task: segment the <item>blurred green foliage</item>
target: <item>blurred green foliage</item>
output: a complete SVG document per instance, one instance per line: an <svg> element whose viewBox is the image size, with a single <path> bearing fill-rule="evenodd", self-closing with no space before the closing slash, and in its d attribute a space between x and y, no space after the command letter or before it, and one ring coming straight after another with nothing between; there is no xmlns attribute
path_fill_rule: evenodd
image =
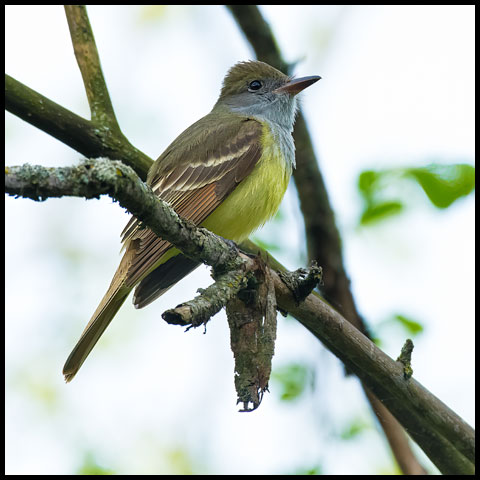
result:
<svg viewBox="0 0 480 480"><path fill-rule="evenodd" d="M85 454L84 458L83 463L76 473L78 475L112 475L116 473L113 470L105 468L99 465L95 459L94 455L90 452Z"/></svg>
<svg viewBox="0 0 480 480"><path fill-rule="evenodd" d="M377 221L394 215L399 213L403 210L404 206L400 201L386 201L382 202L368 204L362 213L360 221L361 225L366 225Z"/></svg>
<svg viewBox="0 0 480 480"><path fill-rule="evenodd" d="M424 328L422 324L405 316L400 314L395 314L391 320L393 322L400 324L406 331L409 335L415 336L423 332Z"/></svg>
<svg viewBox="0 0 480 480"><path fill-rule="evenodd" d="M322 469L319 465L309 468L301 468L295 471L292 475L322 475L323 473Z"/></svg>
<svg viewBox="0 0 480 480"><path fill-rule="evenodd" d="M181 447L176 447L164 449L160 446L156 446L153 440L150 445L154 444L154 449L158 454L155 459L158 463L149 466L145 465L145 469L152 468L156 474L181 475L192 475L196 473L201 473L204 469L200 465L196 465L187 450ZM104 467L99 462L95 454L90 451L83 453L83 462L74 474L81 475L113 475L118 473L113 469Z"/></svg>
<svg viewBox="0 0 480 480"><path fill-rule="evenodd" d="M170 449L166 453L166 459L168 463L171 473L175 475L192 475L199 470L194 464L187 449L180 447Z"/></svg>
<svg viewBox="0 0 480 480"><path fill-rule="evenodd" d="M284 401L292 401L298 399L305 391L309 387L313 388L314 380L314 368L308 365L296 363L292 363L276 369L273 372L271 377L281 391L280 398Z"/></svg>
<svg viewBox="0 0 480 480"><path fill-rule="evenodd" d="M404 210L410 199L410 193L408 189L403 188L406 181L419 185L430 201L436 207L442 209L447 208L460 198L471 194L475 187L475 167L465 163L449 164L432 163L424 167L397 168L380 170L366 170L360 173L357 184L358 190L364 202L363 210L360 217L359 224L364 226L373 224L397 214Z"/></svg>
<svg viewBox="0 0 480 480"><path fill-rule="evenodd" d="M383 347L383 343L382 338L392 338L393 336L391 332L392 327L400 327L405 335L413 338L424 332L424 328L423 324L405 315L396 313L378 323L375 328L375 333L373 336L374 343L381 348Z"/></svg>
<svg viewBox="0 0 480 480"><path fill-rule="evenodd" d="M423 168L413 168L405 170L405 175L410 177L417 181L433 204L439 208L447 208L456 200L461 197L469 194L474 190L475 184L475 168L467 164L454 164L448 165L432 164Z"/></svg>
<svg viewBox="0 0 480 480"><path fill-rule="evenodd" d="M356 437L364 431L371 428L372 426L371 424L360 418L358 418L349 423L347 427L340 434L340 438L343 440L348 440L352 439Z"/></svg>

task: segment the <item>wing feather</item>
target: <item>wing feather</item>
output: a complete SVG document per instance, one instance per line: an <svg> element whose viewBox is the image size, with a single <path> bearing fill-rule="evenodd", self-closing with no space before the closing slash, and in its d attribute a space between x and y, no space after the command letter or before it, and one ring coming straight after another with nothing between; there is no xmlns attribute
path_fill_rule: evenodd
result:
<svg viewBox="0 0 480 480"><path fill-rule="evenodd" d="M205 220L214 210L254 168L261 156L260 141L262 133L262 126L257 120L246 118L239 123L237 118L233 123L221 118L216 128L212 128L208 116L195 124L178 137L153 166L147 181L158 196L171 205L179 215L197 224ZM126 285L133 286L148 274L166 251L171 247L170 243L158 237L149 228L142 228L136 218L131 218L122 233L123 241L128 251L133 249L135 253L127 274ZM187 134L192 128L203 132L203 141L186 148L179 148L191 136ZM179 151L188 153L188 159L175 156ZM209 122L202 126L203 121Z"/></svg>

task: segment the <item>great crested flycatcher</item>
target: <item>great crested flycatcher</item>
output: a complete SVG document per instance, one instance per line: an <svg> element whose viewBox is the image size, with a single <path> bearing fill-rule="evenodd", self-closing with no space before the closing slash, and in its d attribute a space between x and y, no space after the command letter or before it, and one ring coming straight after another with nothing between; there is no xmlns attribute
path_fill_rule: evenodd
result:
<svg viewBox="0 0 480 480"><path fill-rule="evenodd" d="M171 205L179 215L225 238L241 242L276 213L287 187L295 162L292 132L297 107L295 95L321 78L316 76L293 79L267 64L259 61L239 62L231 68L225 77L219 98L211 112L181 133L154 163L148 173L147 182L160 198ZM137 219L132 217L121 234L125 252L108 290L66 362L63 371L67 382L71 381L131 291L136 286L133 301L136 308L147 306L200 264L185 256L168 242L156 236L150 229L141 227Z"/></svg>

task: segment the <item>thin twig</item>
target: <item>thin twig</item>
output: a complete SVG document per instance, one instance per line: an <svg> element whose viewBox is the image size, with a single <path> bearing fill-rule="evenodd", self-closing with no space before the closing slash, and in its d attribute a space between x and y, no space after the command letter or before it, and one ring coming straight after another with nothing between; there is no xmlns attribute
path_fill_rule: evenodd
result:
<svg viewBox="0 0 480 480"><path fill-rule="evenodd" d="M85 5L64 5L65 11L75 55L82 77L91 111L92 121L97 124L116 130L118 134L120 130L116 117L100 64L100 60L96 46L94 36L90 24Z"/></svg>
<svg viewBox="0 0 480 480"><path fill-rule="evenodd" d="M404 366L404 375L405 379L409 379L413 374L413 370L411 364L411 357L414 346L412 340L407 339L403 347L402 348L400 356L397 358L397 362L401 362Z"/></svg>

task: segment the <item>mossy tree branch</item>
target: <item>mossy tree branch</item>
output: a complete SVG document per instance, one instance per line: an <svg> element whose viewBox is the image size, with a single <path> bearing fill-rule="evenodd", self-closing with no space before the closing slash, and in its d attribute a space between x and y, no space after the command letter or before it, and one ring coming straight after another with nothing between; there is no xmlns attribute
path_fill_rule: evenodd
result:
<svg viewBox="0 0 480 480"><path fill-rule="evenodd" d="M296 318L342 360L393 413L443 473L470 474L474 471L474 431L465 422L413 378L405 378L404 365L391 359L317 294L310 294L301 303L275 271L270 269L268 274L272 277L278 307ZM253 260L248 256L240 254L235 246L208 231L180 218L169 206L156 197L149 187L128 167L120 162L112 162L106 159L86 160L76 167L48 168L36 166L5 167L5 187L8 194L30 198L36 200L66 195L95 198L102 194L108 194L143 222L157 234L171 242L188 256L211 265L222 274L231 271L250 271L255 269Z"/></svg>
<svg viewBox="0 0 480 480"><path fill-rule="evenodd" d="M114 161L104 158L83 160L78 166L51 168L30 165L5 167L5 190L8 194L36 200L42 200L52 197L72 196L89 198L97 198L103 194L108 194L131 213L150 228L154 233L177 246L188 256L212 266L220 273L242 268L246 261L238 256L236 248L219 237L202 228L198 228L190 221L180 218L171 207L156 196L148 185L143 182L132 169L119 161Z"/></svg>

